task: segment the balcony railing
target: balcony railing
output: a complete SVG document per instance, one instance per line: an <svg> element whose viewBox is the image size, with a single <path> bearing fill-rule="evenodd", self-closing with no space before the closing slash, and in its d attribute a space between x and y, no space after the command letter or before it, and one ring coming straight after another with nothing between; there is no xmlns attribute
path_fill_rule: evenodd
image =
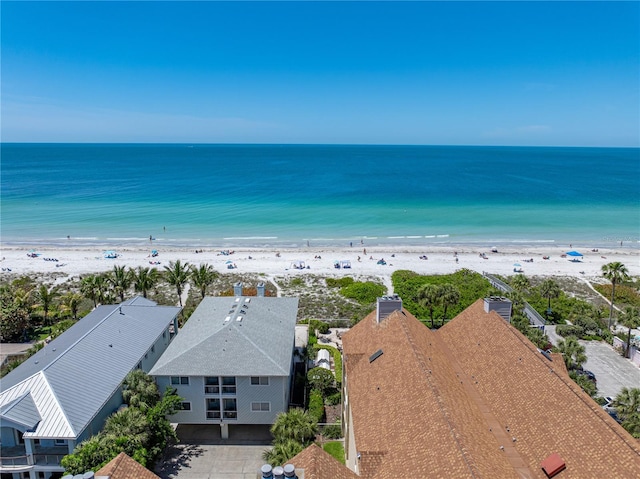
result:
<svg viewBox="0 0 640 479"><path fill-rule="evenodd" d="M218 386L205 386L205 394L219 394L220 390L220 387Z"/></svg>
<svg viewBox="0 0 640 479"><path fill-rule="evenodd" d="M26 455L24 448L16 447L12 447L8 448L3 448L3 452L4 456L0 457L0 466L4 467L11 466L49 465L58 465L67 452L58 451L54 452L37 452L31 456Z"/></svg>
<svg viewBox="0 0 640 479"><path fill-rule="evenodd" d="M207 411L207 419L219 419L221 418L221 414L220 411Z"/></svg>

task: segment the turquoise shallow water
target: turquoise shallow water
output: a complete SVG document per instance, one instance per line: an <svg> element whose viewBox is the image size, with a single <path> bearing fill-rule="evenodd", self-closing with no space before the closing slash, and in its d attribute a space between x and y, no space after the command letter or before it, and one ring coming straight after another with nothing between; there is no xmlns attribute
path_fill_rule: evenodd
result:
<svg viewBox="0 0 640 479"><path fill-rule="evenodd" d="M344 245L366 239L368 244L503 243L580 243L601 247L617 245L637 246L640 239L640 150L632 148L562 148L405 146L247 145L1 144L1 235L4 244L147 244L151 234L159 244L179 246L300 246L309 241L317 245Z"/></svg>

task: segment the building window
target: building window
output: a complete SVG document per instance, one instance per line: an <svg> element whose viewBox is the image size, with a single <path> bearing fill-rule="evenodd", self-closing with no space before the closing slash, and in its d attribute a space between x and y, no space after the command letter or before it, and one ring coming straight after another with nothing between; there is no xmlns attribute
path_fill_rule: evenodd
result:
<svg viewBox="0 0 640 479"><path fill-rule="evenodd" d="M20 445L24 445L25 444L23 434L24 434L22 431L16 430L16 444Z"/></svg>
<svg viewBox="0 0 640 479"><path fill-rule="evenodd" d="M236 378L234 377L222 377L222 393L225 394L235 394L236 392Z"/></svg>
<svg viewBox="0 0 640 479"><path fill-rule="evenodd" d="M55 445L66 445L66 440L64 439L55 439Z"/></svg>
<svg viewBox="0 0 640 479"><path fill-rule="evenodd" d="M221 419L220 406L220 398L206 398L206 419Z"/></svg>
<svg viewBox="0 0 640 479"><path fill-rule="evenodd" d="M251 377L251 385L269 385L269 377L263 376L253 376L255 377Z"/></svg>
<svg viewBox="0 0 640 479"><path fill-rule="evenodd" d="M252 402L251 405L251 411L256 412L260 411L265 412L269 412L270 410L270 403L268 402Z"/></svg>
<svg viewBox="0 0 640 479"><path fill-rule="evenodd" d="M154 353L155 351L155 345L152 345L151 349L151 353Z"/></svg>
<svg viewBox="0 0 640 479"><path fill-rule="evenodd" d="M180 377L171 377L171 384L174 385L189 385L189 377L186 377L182 376Z"/></svg>
<svg viewBox="0 0 640 479"><path fill-rule="evenodd" d="M223 401L223 405L224 419L237 419L237 403L235 398L225 398Z"/></svg>
<svg viewBox="0 0 640 479"><path fill-rule="evenodd" d="M219 383L219 378L217 377L205 377L205 394L219 394L220 390Z"/></svg>
<svg viewBox="0 0 640 479"><path fill-rule="evenodd" d="M191 411L191 403L189 402L181 402L180 409L184 411Z"/></svg>

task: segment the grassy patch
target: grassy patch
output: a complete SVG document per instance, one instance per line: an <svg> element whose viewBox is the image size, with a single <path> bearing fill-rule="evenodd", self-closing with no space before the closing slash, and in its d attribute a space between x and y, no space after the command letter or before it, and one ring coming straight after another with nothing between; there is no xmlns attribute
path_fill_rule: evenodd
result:
<svg viewBox="0 0 640 479"><path fill-rule="evenodd" d="M324 444L323 449L329 454L341 463L345 465L345 455L343 443L339 441L332 441Z"/></svg>

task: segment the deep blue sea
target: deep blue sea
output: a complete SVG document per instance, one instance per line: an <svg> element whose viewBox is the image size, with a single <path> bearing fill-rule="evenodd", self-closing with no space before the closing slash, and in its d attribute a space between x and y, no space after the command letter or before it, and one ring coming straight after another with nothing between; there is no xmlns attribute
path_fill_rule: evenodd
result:
<svg viewBox="0 0 640 479"><path fill-rule="evenodd" d="M5 144L1 144L1 235L3 244L122 245L148 244L151 235L158 246L277 246L328 245L369 244L424 245L447 244L559 243L595 247L640 245L640 149L634 148L479 147L444 146L100 144Z"/></svg>

